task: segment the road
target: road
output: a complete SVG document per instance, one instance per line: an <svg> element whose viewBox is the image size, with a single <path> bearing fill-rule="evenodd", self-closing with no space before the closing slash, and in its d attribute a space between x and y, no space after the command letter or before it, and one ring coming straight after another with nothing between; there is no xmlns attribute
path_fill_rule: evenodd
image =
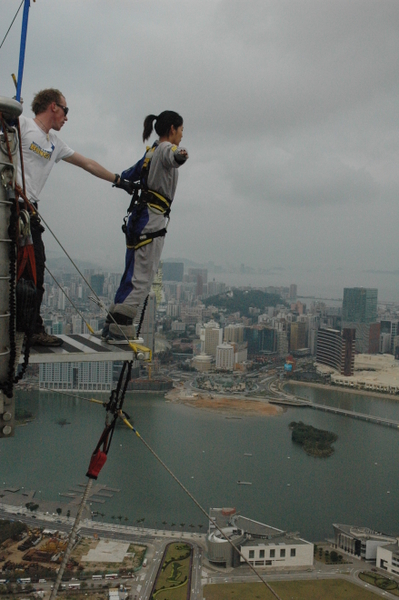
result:
<svg viewBox="0 0 399 600"><path fill-rule="evenodd" d="M202 600L202 592L201 577L203 553L204 534L172 532L112 524L83 520L80 525L78 532L80 536L89 537L96 535L100 538L111 539L120 541L133 542L147 546L146 556L148 561L148 566L141 568L134 579L114 579L109 581L115 586L120 584L129 585L130 589L130 598L137 596L137 600L148 600L167 544L177 540L183 540L193 546L192 574L191 583L192 588L190 600ZM33 515L26 509L0 506L0 519L9 519L23 521L31 527L38 527L62 531L69 534L73 524L73 519L65 517L56 517L52 515ZM86 583L91 586L100 588L104 585L105 579L97 581L87 580ZM38 586L50 595L52 583L49 581ZM69 586L68 581L64 585Z"/></svg>

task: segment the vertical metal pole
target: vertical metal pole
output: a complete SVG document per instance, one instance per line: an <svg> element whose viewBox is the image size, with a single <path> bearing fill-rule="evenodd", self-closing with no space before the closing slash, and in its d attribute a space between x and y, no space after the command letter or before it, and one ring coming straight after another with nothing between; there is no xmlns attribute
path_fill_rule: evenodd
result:
<svg viewBox="0 0 399 600"><path fill-rule="evenodd" d="M21 35L20 50L19 63L17 85L16 100L19 102L21 99L21 95L23 75L25 57L26 43L28 23L29 12L30 4L30 0L25 0L23 14Z"/></svg>
<svg viewBox="0 0 399 600"><path fill-rule="evenodd" d="M9 303L10 289L10 260L9 256L10 244L15 242L10 239L8 230L10 219L10 208L12 203L9 199L6 190L14 187L18 160L18 139L16 129L7 124L7 120L18 117L22 111L21 103L0 96L0 111L6 124L5 132L0 128L0 383L6 383L10 375L10 334L11 328L15 328L15 323L10 321L10 307ZM10 437L14 432L14 418L15 410L13 397L9 397L0 390L0 437ZM11 162L9 155L9 149L11 153Z"/></svg>

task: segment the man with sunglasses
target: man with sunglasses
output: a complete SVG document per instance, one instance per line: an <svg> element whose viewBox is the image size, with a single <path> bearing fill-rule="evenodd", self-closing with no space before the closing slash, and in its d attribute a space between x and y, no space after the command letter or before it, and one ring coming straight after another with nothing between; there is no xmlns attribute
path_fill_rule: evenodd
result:
<svg viewBox="0 0 399 600"><path fill-rule="evenodd" d="M56 135L67 121L69 109L65 98L59 90L51 88L40 91L35 96L31 105L35 118L20 117L21 138L24 167L26 193L29 200L37 207L41 192L54 165L61 160L82 168L97 177L113 183L118 181L119 176L112 173L93 160L74 151ZM31 221L31 229L36 263L37 279L37 317L33 334L32 345L57 346L62 344L62 340L45 332L43 321L40 315L40 308L44 291L45 250L42 238L43 228L38 217L33 217ZM22 188L22 174L19 166L18 181Z"/></svg>

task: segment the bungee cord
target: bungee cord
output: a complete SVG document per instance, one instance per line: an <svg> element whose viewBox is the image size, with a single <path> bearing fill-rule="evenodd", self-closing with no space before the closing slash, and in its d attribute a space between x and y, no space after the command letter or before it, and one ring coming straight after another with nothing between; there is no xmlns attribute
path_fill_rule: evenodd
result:
<svg viewBox="0 0 399 600"><path fill-rule="evenodd" d="M103 405L107 411L105 427L91 459L88 473L86 475L89 479L73 526L65 553L50 600L56 599L56 594L75 539L78 526L88 494L92 484L92 480L97 478L106 461L106 456L109 451L117 419L120 418L124 423L136 436L159 463L167 472L201 512L244 561L255 575L277 599L282 600L279 596L243 554L240 550L211 516L207 512L195 497L172 471L133 425L129 421L130 417L123 410L123 405L127 388L127 384L130 377L129 366L127 374L125 374L126 360L123 369L119 378L117 388L112 391L110 399L108 403L99 400L80 397L68 392L56 392L66 395L80 398L84 400ZM112 422L109 421L112 415Z"/></svg>

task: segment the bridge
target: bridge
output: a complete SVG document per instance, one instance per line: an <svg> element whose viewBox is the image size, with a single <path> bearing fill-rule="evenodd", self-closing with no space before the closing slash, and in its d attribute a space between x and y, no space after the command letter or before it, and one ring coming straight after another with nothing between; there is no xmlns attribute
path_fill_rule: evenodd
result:
<svg viewBox="0 0 399 600"><path fill-rule="evenodd" d="M271 404L275 404L294 407L306 407L343 416L374 423L385 426L399 429L399 421L383 417L362 413L320 404L310 402L311 401L293 397L292 398L286 397L279 398L271 398L268 400Z"/></svg>

